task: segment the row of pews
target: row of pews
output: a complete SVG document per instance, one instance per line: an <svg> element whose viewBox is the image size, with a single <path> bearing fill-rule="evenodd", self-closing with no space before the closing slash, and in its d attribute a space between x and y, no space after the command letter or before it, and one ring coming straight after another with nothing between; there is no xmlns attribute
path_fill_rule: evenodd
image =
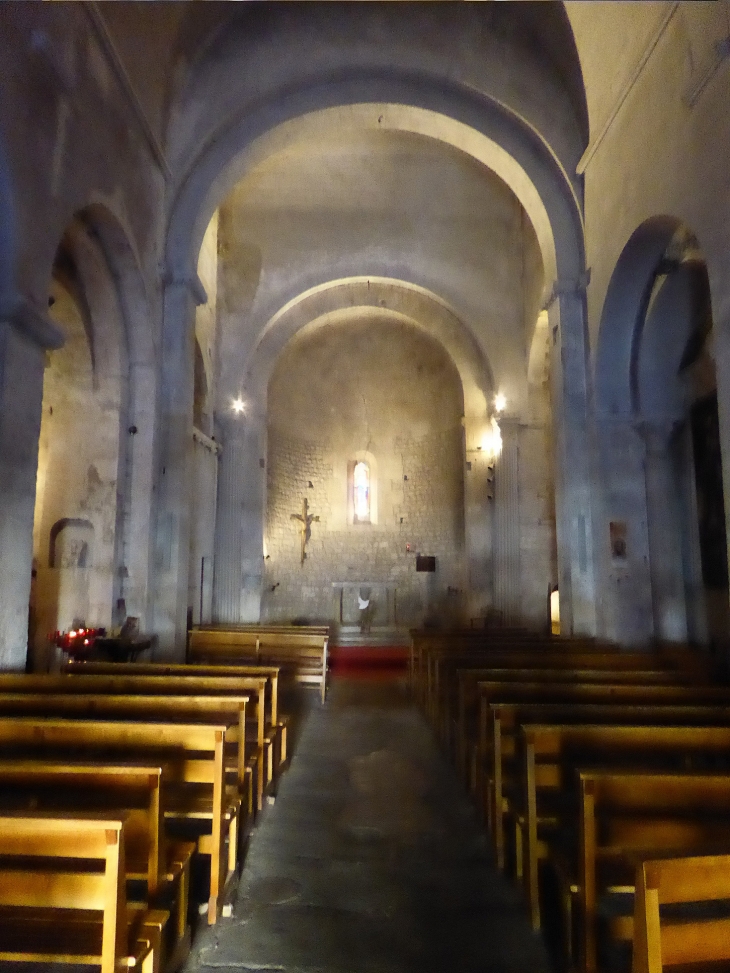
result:
<svg viewBox="0 0 730 973"><path fill-rule="evenodd" d="M237 662L172 664L95 662L68 664L59 675L0 674L0 961L97 965L106 973L134 967L146 973L171 973L183 964L190 948L191 919L205 913L210 924L229 914L248 835L288 759L288 718L281 713L280 686L284 668L242 655ZM282 632L284 656L292 658L286 632Z"/></svg>
<svg viewBox="0 0 730 973"><path fill-rule="evenodd" d="M561 968L589 973L633 965L634 973L659 973L666 965L728 963L730 948L730 688L720 684L704 652L665 646L649 652L627 651L586 639L541 637L518 629L469 630L444 633L412 631L410 663L411 688L483 815L497 866L520 882L534 930L544 929L557 948Z"/></svg>

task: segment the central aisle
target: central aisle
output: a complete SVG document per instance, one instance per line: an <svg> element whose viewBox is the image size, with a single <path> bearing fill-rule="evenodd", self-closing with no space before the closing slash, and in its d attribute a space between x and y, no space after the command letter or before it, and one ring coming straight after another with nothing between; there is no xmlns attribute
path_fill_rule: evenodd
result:
<svg viewBox="0 0 730 973"><path fill-rule="evenodd" d="M491 865L484 833L451 770L439 754L426 723L411 702L403 683L335 679L326 705L308 710L291 765L281 780L278 797L253 834L233 917L204 932L192 954L187 970L221 969L305 971L309 973L493 973L548 973L549 963L540 938L532 933L516 891Z"/></svg>

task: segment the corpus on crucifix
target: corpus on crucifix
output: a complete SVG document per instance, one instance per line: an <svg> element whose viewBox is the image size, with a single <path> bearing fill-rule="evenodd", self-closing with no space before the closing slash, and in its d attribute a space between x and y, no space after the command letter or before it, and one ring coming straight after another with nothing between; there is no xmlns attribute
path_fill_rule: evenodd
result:
<svg viewBox="0 0 730 973"><path fill-rule="evenodd" d="M302 514L294 513L290 515L292 520L298 521L301 525L299 529L301 540L301 564L303 564L306 558L306 546L311 537L311 526L312 522L319 522L320 517L308 513L308 501L305 496L302 503Z"/></svg>

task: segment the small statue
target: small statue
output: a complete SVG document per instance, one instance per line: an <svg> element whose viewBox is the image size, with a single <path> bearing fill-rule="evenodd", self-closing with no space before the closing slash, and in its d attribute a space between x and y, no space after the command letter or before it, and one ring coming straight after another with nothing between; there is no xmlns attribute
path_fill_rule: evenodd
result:
<svg viewBox="0 0 730 973"><path fill-rule="evenodd" d="M306 496L303 501L301 514L291 514L291 519L300 522L301 526L299 530L301 537L301 564L302 566L306 558L306 546L311 537L311 526L312 522L320 522L319 516L312 515L308 513L308 501Z"/></svg>

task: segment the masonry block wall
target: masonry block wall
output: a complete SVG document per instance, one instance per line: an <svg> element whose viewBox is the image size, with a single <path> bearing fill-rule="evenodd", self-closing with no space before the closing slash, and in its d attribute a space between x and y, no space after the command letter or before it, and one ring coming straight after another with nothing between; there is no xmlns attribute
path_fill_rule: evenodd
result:
<svg viewBox="0 0 730 973"><path fill-rule="evenodd" d="M380 320L329 328L295 339L285 352L270 384L265 569L263 617L269 620L304 619L338 621L337 583L389 584L393 593L389 618L384 604L375 603L375 623L417 624L428 618L443 620L459 616L464 592L463 452L458 376L442 349L412 326ZM372 524L348 524L348 463L364 449L371 455L375 504ZM310 513L321 518L312 524L305 562L301 564L300 524L290 515L301 512L306 497ZM436 575L416 572L416 553L437 556ZM435 369L441 381L418 380ZM278 420L288 414L291 424L284 432ZM354 344L368 349L364 355L352 354ZM376 603L383 596L371 593Z"/></svg>

